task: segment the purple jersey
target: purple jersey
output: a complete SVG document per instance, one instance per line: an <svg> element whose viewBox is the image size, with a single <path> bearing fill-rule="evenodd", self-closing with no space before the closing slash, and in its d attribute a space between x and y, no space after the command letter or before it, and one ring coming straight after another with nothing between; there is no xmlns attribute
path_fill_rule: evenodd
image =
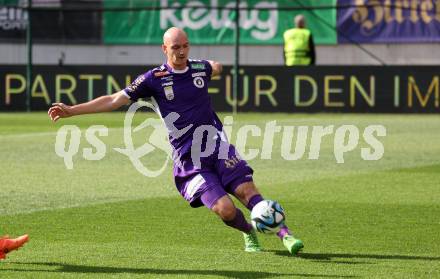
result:
<svg viewBox="0 0 440 279"><path fill-rule="evenodd" d="M209 62L205 60L188 60L186 70L174 70L166 64L164 64L141 75L130 85L123 90L131 100L136 101L140 98L153 98L157 104L162 118L166 118L171 113L176 113L180 116L171 126L165 121L169 134L169 140L173 147L173 158L178 159L191 153L191 147L193 138L193 134L196 128L202 125L211 125L221 132L222 128L222 124L212 108L210 97L208 94L208 82L211 80L212 68ZM193 126L183 134L176 137L171 131L176 130L182 130L190 125Z"/></svg>
<svg viewBox="0 0 440 279"><path fill-rule="evenodd" d="M151 97L156 103L168 129L170 142L173 147L174 171L175 184L181 195L195 207L202 205L201 195L207 192L205 202L207 207L212 207L216 200L227 193L233 193L238 185L252 180L253 171L244 160L241 160L233 145L228 144L222 132L222 124L212 108L210 97L208 93L208 83L211 78L212 68L209 62L205 60L188 60L186 70L174 70L166 64L151 70L141 75L130 85L123 90L127 96L134 101L138 99ZM206 146L208 139L193 138L194 132L199 127L204 129L206 124L210 126L216 134L214 138L215 150L211 155L201 158L200 165L195 164L192 155L192 145ZM227 144L226 153L227 158L220 158L220 140ZM171 123L167 121L169 115L173 119ZM178 115L178 118L172 117Z"/></svg>

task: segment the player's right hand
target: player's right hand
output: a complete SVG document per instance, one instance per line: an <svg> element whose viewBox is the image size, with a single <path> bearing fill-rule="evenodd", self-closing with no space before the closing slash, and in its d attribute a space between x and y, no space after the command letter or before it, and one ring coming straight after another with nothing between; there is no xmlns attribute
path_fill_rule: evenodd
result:
<svg viewBox="0 0 440 279"><path fill-rule="evenodd" d="M67 105L63 103L53 103L51 108L49 108L48 113L49 116L53 122L55 122L59 119L61 118L65 118L73 116L73 114L72 107Z"/></svg>

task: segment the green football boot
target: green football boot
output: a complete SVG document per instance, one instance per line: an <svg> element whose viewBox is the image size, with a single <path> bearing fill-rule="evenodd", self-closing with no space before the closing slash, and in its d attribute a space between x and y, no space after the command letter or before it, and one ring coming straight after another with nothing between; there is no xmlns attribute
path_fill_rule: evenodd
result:
<svg viewBox="0 0 440 279"><path fill-rule="evenodd" d="M298 253L304 246L303 242L299 239L294 238L292 235L285 235L283 238L283 243L285 247L286 247L290 254L295 255L299 254Z"/></svg>
<svg viewBox="0 0 440 279"><path fill-rule="evenodd" d="M262 250L262 249L258 241L257 235L255 230L253 228L250 233L246 234L247 233L243 233L245 244L245 251L248 252L258 252Z"/></svg>

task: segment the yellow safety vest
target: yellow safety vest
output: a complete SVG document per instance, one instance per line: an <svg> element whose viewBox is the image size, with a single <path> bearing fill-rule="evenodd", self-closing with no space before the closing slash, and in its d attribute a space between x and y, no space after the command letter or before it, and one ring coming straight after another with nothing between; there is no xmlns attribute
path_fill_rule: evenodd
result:
<svg viewBox="0 0 440 279"><path fill-rule="evenodd" d="M293 28L285 31L283 36L285 44L284 47L285 57L285 61L287 66L298 65L308 65L311 63L309 43L310 38L311 34L310 30L303 28Z"/></svg>

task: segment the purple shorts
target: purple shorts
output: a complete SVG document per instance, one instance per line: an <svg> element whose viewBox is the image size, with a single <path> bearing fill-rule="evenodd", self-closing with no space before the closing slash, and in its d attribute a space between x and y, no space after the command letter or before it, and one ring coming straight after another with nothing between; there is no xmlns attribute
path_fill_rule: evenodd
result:
<svg viewBox="0 0 440 279"><path fill-rule="evenodd" d="M176 186L182 196L189 202L192 207L199 207L205 205L211 209L217 200L228 193L234 194L236 188L243 183L253 181L252 177L253 171L246 161L241 159L233 145L229 145L228 159L219 159L218 152L215 152L207 158L202 158L201 163L201 167L195 167L190 155L186 156L180 158L180 166L174 164L174 173ZM200 197L203 195L203 203Z"/></svg>

